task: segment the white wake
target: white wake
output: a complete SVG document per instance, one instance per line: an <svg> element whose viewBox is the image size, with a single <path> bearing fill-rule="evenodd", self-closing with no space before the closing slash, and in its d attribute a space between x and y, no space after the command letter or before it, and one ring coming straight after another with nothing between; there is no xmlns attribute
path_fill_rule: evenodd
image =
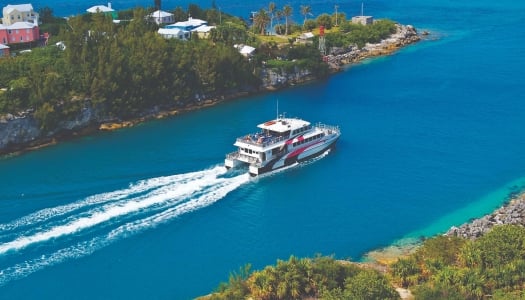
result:
<svg viewBox="0 0 525 300"><path fill-rule="evenodd" d="M183 214L194 211L214 203L250 180L249 174L243 174L232 177L221 177L226 171L224 167L219 166L212 169L184 174L154 178L138 182L125 189L92 196L70 204L41 210L5 224L0 224L1 239L0 246L0 257L16 259L19 254L27 251L34 256L33 252L37 252L36 257L12 264L0 270L0 286L10 281L24 277L43 268L74 258L86 256L118 240L165 223ZM46 254L45 249L56 248L57 246L62 248ZM35 247L41 244L45 247Z"/></svg>

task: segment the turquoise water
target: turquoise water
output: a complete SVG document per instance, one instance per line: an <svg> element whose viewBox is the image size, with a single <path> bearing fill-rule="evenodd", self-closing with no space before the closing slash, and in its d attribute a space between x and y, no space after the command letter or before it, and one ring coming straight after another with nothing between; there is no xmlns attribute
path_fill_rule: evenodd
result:
<svg viewBox="0 0 525 300"><path fill-rule="evenodd" d="M524 40L525 3L478 1L375 1L365 4L370 14L393 19L432 31L431 39L409 47L393 55L355 66L326 80L274 93L232 101L169 119L154 121L132 128L85 137L18 156L0 160L0 299L7 299L151 299L187 299L210 292L233 271L248 262L256 269L293 255L333 254L337 257L358 259L367 251L388 245L406 237L435 234L493 210L525 184L525 113ZM280 109L290 115L341 126L342 135L335 150L315 162L254 180L242 173L224 174L220 166L226 153L232 151L235 138L253 130L257 124L274 117L277 98ZM246 1L238 12L255 10ZM318 12L324 2L312 1ZM340 11L351 4L340 3Z"/></svg>

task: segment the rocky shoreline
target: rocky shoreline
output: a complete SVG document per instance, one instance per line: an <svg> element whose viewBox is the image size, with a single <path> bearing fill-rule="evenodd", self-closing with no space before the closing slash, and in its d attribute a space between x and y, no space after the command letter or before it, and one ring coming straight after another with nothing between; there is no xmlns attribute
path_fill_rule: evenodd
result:
<svg viewBox="0 0 525 300"><path fill-rule="evenodd" d="M58 142L76 137L103 131L114 130L126 127L130 127L148 120L172 116L180 113L211 106L224 101L286 88L290 86L316 80L309 70L296 70L290 73L284 73L269 69L263 69L262 77L263 83L258 87L248 87L229 92L222 95L209 96L204 99L183 107L161 108L155 107L132 119L123 120L101 116L97 113L97 109L92 106L90 100L86 99L82 110L74 119L62 121L56 129L51 132L44 132L40 127L38 122L34 117L32 111L21 112L17 115L6 115L0 116L0 155L12 155L54 144ZM396 24L397 31L388 38L377 44L368 44L360 50L356 45L345 49L334 49L326 58L332 72L339 72L342 66L357 63L367 58L391 54L400 48L416 42L421 39L416 30L413 26Z"/></svg>
<svg viewBox="0 0 525 300"><path fill-rule="evenodd" d="M520 225L525 226L525 191L515 197L503 206L492 213L466 223L458 227L453 226L444 234L448 236L456 236L470 239L474 239L479 237L491 230L494 226L508 224Z"/></svg>

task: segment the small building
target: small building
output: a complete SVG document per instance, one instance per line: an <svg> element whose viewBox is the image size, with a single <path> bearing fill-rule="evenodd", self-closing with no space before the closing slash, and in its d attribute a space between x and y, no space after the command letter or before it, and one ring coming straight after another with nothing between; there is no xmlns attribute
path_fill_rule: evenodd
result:
<svg viewBox="0 0 525 300"><path fill-rule="evenodd" d="M160 35L164 38L168 39L175 38L181 40L188 40L190 37L190 32L177 28L160 28L158 31L159 35Z"/></svg>
<svg viewBox="0 0 525 300"><path fill-rule="evenodd" d="M35 12L31 4L22 4L18 5L8 5L3 8L3 16L2 21L3 25L7 26L12 25L18 22L26 22L33 23L38 25L38 20L39 14Z"/></svg>
<svg viewBox="0 0 525 300"><path fill-rule="evenodd" d="M103 5L99 5L93 6L87 9L86 11L89 13L103 13L103 14L111 16L113 19L117 19L118 18L118 14L117 13L111 6L111 1L110 3L109 1L107 6Z"/></svg>
<svg viewBox="0 0 525 300"><path fill-rule="evenodd" d="M158 10L148 15L148 17L155 21L155 23L160 24L158 25L163 24L173 23L175 20L174 14L160 10Z"/></svg>
<svg viewBox="0 0 525 300"><path fill-rule="evenodd" d="M196 28L191 31L192 33L195 32L198 36L200 38L205 38L205 39L209 38L210 33L212 29L216 28L216 26L213 26L203 25Z"/></svg>
<svg viewBox="0 0 525 300"><path fill-rule="evenodd" d="M245 57L249 57L253 56L256 49L256 48L247 45L239 44L235 44L234 46L239 52L239 53Z"/></svg>
<svg viewBox="0 0 525 300"><path fill-rule="evenodd" d="M10 55L10 47L6 45L2 44L0 44L0 57L9 57Z"/></svg>
<svg viewBox="0 0 525 300"><path fill-rule="evenodd" d="M311 32L302 33L302 34L296 38L296 42L300 43L305 44L313 43L312 39L314 38L314 34Z"/></svg>
<svg viewBox="0 0 525 300"><path fill-rule="evenodd" d="M371 16L354 16L356 17L352 17L352 23L355 24L368 25L373 24L373 17Z"/></svg>

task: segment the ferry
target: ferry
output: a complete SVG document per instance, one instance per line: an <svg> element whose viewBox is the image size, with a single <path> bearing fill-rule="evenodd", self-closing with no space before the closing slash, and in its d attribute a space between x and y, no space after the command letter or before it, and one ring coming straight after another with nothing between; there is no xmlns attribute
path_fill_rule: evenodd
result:
<svg viewBox="0 0 525 300"><path fill-rule="evenodd" d="M310 159L323 153L330 148L334 147L336 142L340 136L340 130L338 126L332 126L319 123L312 126L310 122L297 118L289 118L279 114L277 118L258 125L260 131L256 133L250 134L237 138L234 144L238 149L234 152L227 154L225 160L225 167L229 169L244 165L249 165L249 172L251 176L256 176Z"/></svg>

